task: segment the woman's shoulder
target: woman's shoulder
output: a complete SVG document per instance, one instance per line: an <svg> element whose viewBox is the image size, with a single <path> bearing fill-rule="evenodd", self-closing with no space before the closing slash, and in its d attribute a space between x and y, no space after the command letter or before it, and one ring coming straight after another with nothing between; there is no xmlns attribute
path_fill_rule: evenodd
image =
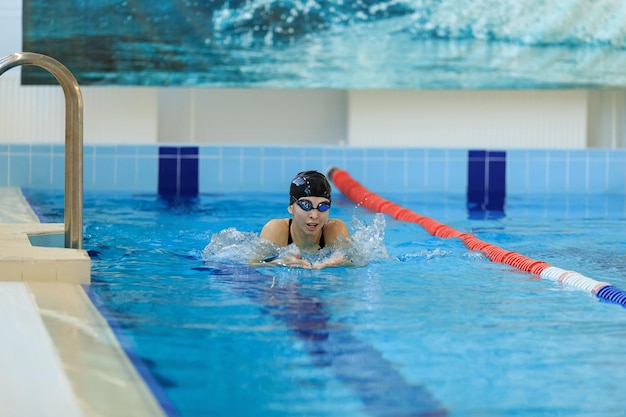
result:
<svg viewBox="0 0 626 417"><path fill-rule="evenodd" d="M347 227L346 223L340 219L336 218L331 218L327 220L326 226L334 228L342 228Z"/></svg>
<svg viewBox="0 0 626 417"><path fill-rule="evenodd" d="M263 228L261 232L260 237L262 238L283 246L285 245L288 239L289 219L285 218L286 219L273 219L268 221Z"/></svg>
<svg viewBox="0 0 626 417"><path fill-rule="evenodd" d="M349 236L349 231L346 223L339 219L335 218L329 219L324 227L325 234L333 240L339 236Z"/></svg>

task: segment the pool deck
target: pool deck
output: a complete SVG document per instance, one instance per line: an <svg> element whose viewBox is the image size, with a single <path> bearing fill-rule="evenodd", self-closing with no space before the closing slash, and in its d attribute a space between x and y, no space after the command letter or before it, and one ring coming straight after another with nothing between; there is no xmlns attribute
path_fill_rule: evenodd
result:
<svg viewBox="0 0 626 417"><path fill-rule="evenodd" d="M0 368L2 375L0 398L4 415L25 416L51 415L72 417L165 416L164 412L124 352L106 321L92 304L83 287L90 284L90 259L86 251L45 246L57 243L63 235L64 224L41 224L18 188L0 188L0 341Z"/></svg>

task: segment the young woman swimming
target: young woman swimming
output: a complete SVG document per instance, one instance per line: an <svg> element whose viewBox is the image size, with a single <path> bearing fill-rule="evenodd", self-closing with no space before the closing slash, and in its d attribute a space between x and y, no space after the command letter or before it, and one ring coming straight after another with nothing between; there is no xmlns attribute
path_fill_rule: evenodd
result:
<svg viewBox="0 0 626 417"><path fill-rule="evenodd" d="M262 229L260 237L282 247L294 244L299 248L300 252L313 253L327 246L335 248L347 245L349 236L348 228L342 220L329 218L331 203L331 187L325 176L317 171L305 171L297 174L292 181L290 187L290 202L287 210L291 214L290 218L270 220ZM265 258L260 262L297 267L319 269L330 266L350 265L351 263L344 255L330 256L324 260L312 263L302 258L300 253L290 253L280 256L272 256Z"/></svg>

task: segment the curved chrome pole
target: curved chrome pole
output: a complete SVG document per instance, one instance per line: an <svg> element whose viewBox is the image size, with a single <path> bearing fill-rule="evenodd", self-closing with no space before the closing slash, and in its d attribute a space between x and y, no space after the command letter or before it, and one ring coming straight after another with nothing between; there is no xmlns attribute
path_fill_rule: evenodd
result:
<svg viewBox="0 0 626 417"><path fill-rule="evenodd" d="M27 52L22 52L9 55L0 59L0 75L12 68L21 65L32 65L40 67L51 73L58 81L64 92L66 107L65 140L65 210L64 214L65 226L65 248L82 249L83 243L83 108L82 95L77 81L70 71L62 64L49 56Z"/></svg>

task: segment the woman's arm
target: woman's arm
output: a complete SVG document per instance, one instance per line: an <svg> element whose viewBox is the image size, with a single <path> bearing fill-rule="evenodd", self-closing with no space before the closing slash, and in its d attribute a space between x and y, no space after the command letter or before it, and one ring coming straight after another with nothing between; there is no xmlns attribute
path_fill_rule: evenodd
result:
<svg viewBox="0 0 626 417"><path fill-rule="evenodd" d="M287 245L289 230L288 231L289 224L288 219L272 219L263 228L260 235L260 238L271 242L281 247L283 247ZM268 265L288 266L309 269L312 267L309 261L302 259L300 253L287 252L285 253L278 253L259 260L258 263Z"/></svg>
<svg viewBox="0 0 626 417"><path fill-rule="evenodd" d="M267 222L263 228L260 234L260 238L274 243L280 246L286 246L289 232L288 227L288 220L284 219L274 219Z"/></svg>
<svg viewBox="0 0 626 417"><path fill-rule="evenodd" d="M330 246L335 247L339 247L346 246L349 242L348 237L350 236L348 228L346 224L342 220L338 219L329 219L324 228L324 235L326 243Z"/></svg>
<svg viewBox="0 0 626 417"><path fill-rule="evenodd" d="M311 267L313 269L321 269L329 267L354 266L354 262L345 254L339 251L335 252L329 257L319 262L314 262Z"/></svg>
<svg viewBox="0 0 626 417"><path fill-rule="evenodd" d="M342 249L350 245L348 226L342 220L336 219L330 219L324 227L324 235L327 242L335 251L327 258L319 262L313 263L312 268L315 269L320 269L328 267L353 266L353 262Z"/></svg>

